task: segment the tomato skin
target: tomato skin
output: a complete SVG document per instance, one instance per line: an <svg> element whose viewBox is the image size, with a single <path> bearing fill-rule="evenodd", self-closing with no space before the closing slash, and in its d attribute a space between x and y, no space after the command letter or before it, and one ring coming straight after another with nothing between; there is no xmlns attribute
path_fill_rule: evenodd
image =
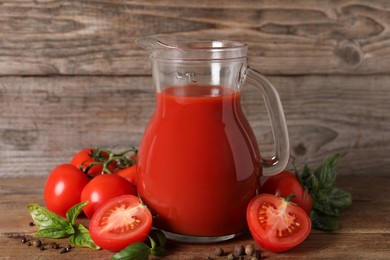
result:
<svg viewBox="0 0 390 260"><path fill-rule="evenodd" d="M138 197L131 195L125 195L116 197L106 202L103 206L98 209L92 218L89 225L89 230L92 240L99 246L105 249L115 251L120 251L132 243L137 242L143 242L147 237L151 229L152 223L152 215L148 209L142 204Z"/></svg>
<svg viewBox="0 0 390 260"><path fill-rule="evenodd" d="M91 148L87 148L80 151L74 155L70 163L76 166L78 169L82 168L84 172L89 165L89 164L93 162L103 161L108 159L108 154L104 152L101 152L101 160L97 160L90 156L95 152L96 152L96 149ZM101 164L96 164L98 165L93 165L88 171L88 175L93 176L95 176L101 174L103 170L103 165ZM117 166L115 162L113 162L108 165L108 171L109 169L111 173L115 171Z"/></svg>
<svg viewBox="0 0 390 260"><path fill-rule="evenodd" d="M247 216L248 226L251 233L256 242L262 247L273 252L283 252L289 250L303 242L309 234L311 229L311 222L308 216L303 209L281 198L271 194L260 194L252 199L248 205L247 212Z"/></svg>
<svg viewBox="0 0 390 260"><path fill-rule="evenodd" d="M309 192L304 189L295 175L291 172L287 171L284 171L280 173L273 176L268 177L262 186L261 192L264 193L273 194L277 196L285 198L292 194L296 195L290 201L297 204L304 210L309 215L312 209L312 198Z"/></svg>
<svg viewBox="0 0 390 260"><path fill-rule="evenodd" d="M118 170L114 173L126 179L135 186L137 185L137 173L136 166L135 165L122 169L121 169Z"/></svg>
<svg viewBox="0 0 390 260"><path fill-rule="evenodd" d="M89 181L89 178L80 170L72 164L62 164L53 169L47 179L44 190L44 198L46 206L49 210L61 216L65 217L67 212L71 207L80 202L80 199L82 191Z"/></svg>
<svg viewBox="0 0 390 260"><path fill-rule="evenodd" d="M135 189L132 184L122 177L117 175L111 174L103 174L95 177L85 186L81 194L81 201L89 201L89 203L85 206L83 210L87 217L91 219L97 209L107 201L113 198L123 195L129 194L134 195L136 194Z"/></svg>

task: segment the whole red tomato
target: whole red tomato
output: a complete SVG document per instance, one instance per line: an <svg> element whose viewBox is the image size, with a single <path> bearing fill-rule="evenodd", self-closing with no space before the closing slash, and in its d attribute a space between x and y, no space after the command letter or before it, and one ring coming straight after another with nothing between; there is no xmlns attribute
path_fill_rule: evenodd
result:
<svg viewBox="0 0 390 260"><path fill-rule="evenodd" d="M136 166L134 165L129 167L117 170L115 173L116 174L126 179L131 183L136 186L137 184L137 178L136 174L137 174L136 170Z"/></svg>
<svg viewBox="0 0 390 260"><path fill-rule="evenodd" d="M274 195L285 198L292 194L296 195L291 199L291 202L295 203L303 209L309 215L312 209L312 198L309 192L304 189L295 175L291 172L287 171L284 171L278 174L267 178L262 187L262 193L274 194Z"/></svg>
<svg viewBox="0 0 390 260"><path fill-rule="evenodd" d="M103 174L95 177L85 186L81 194L81 201L90 201L84 208L84 212L88 218L92 218L96 210L107 201L115 197L129 194L134 195L136 194L135 187L128 181L124 178L120 176L112 174Z"/></svg>
<svg viewBox="0 0 390 260"><path fill-rule="evenodd" d="M308 216L303 209L281 198L271 194L260 194L252 199L249 203L247 209L247 220L249 229L254 239L261 247L274 252L281 252L286 251L298 245L304 241L309 234L311 229L311 222Z"/></svg>
<svg viewBox="0 0 390 260"><path fill-rule="evenodd" d="M148 209L143 205L138 197L131 195L124 195L122 196L116 197L108 201L96 211L91 220L89 226L89 231L94 242L99 246L105 249L115 251L119 251L131 244L135 242L143 242L147 237L151 229L152 223L152 215Z"/></svg>
<svg viewBox="0 0 390 260"><path fill-rule="evenodd" d="M51 211L61 216L65 217L67 212L71 207L80 202L80 199L82 191L89 181L89 178L80 170L72 164L63 164L56 167L50 174L47 179L44 190L44 198L47 208Z"/></svg>
<svg viewBox="0 0 390 260"><path fill-rule="evenodd" d="M104 163L107 159L108 161L109 156L106 152L91 148L87 148L80 151L76 154L75 154L70 163L76 166L77 168L82 169L83 169L84 172L90 164L97 162L101 164L96 164L90 167L88 171L88 175L93 176L95 176L101 174L103 170L103 166L102 163ZM117 166L116 162L112 160L112 162L108 164L108 169L111 173L115 171Z"/></svg>

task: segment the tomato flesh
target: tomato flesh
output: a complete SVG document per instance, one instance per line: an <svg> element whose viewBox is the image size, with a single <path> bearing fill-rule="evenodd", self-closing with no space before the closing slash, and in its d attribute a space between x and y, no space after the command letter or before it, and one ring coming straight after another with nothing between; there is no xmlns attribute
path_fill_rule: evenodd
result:
<svg viewBox="0 0 390 260"><path fill-rule="evenodd" d="M247 209L247 216L248 226L251 233L256 242L265 249L275 252L281 252L289 250L303 242L309 234L311 229L311 221L303 209L272 194L261 194L251 200Z"/></svg>
<svg viewBox="0 0 390 260"><path fill-rule="evenodd" d="M307 214L309 215L312 209L312 198L309 192L306 191L299 182L296 176L292 172L284 171L278 174L267 178L265 182L263 183L261 192L264 193L273 194L277 196L285 198L293 194L295 195L291 200L291 202L295 203L299 206L304 209Z"/></svg>
<svg viewBox="0 0 390 260"><path fill-rule="evenodd" d="M131 195L124 195L112 199L106 202L103 206L99 208L93 216L90 222L89 229L93 241L99 246L105 249L115 251L120 251L132 243L137 242L141 242L145 240L149 233L152 225L152 216L150 212L141 202L138 197Z"/></svg>

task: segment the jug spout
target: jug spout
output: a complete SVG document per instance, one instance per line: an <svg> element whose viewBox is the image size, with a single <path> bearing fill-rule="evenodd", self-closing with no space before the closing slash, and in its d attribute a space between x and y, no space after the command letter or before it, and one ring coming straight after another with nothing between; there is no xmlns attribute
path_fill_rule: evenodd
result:
<svg viewBox="0 0 390 260"><path fill-rule="evenodd" d="M180 49L177 43L177 41L176 37L168 35L162 34L157 34L159 35L155 35L147 36L137 39L135 43L139 46L149 51L150 55L151 58L155 58L161 56L162 56L163 52L171 51L180 51Z"/></svg>
<svg viewBox="0 0 390 260"><path fill-rule="evenodd" d="M247 45L244 43L234 41L222 40L194 40L184 36L175 36L160 34L143 37L137 40L136 39L136 44L150 52L150 57L165 60L185 60L189 61L194 60L213 60L236 59L245 59L247 54Z"/></svg>

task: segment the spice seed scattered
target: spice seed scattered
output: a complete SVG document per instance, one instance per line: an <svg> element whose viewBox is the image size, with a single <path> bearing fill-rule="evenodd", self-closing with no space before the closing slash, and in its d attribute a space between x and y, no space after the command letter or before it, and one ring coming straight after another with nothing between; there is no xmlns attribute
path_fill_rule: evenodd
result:
<svg viewBox="0 0 390 260"><path fill-rule="evenodd" d="M42 251L46 250L45 249L45 248L42 244L40 247L41 252Z"/></svg>
<svg viewBox="0 0 390 260"><path fill-rule="evenodd" d="M234 254L235 256L239 256L244 255L245 250L243 246L241 245L237 245L234 249Z"/></svg>
<svg viewBox="0 0 390 260"><path fill-rule="evenodd" d="M60 250L60 254L66 253L68 250L65 248L61 248Z"/></svg>
<svg viewBox="0 0 390 260"><path fill-rule="evenodd" d="M22 237L21 240L22 243L26 243L27 242L27 238L26 237Z"/></svg>
<svg viewBox="0 0 390 260"><path fill-rule="evenodd" d="M42 244L40 240L34 240L33 242L33 246L38 247L40 247Z"/></svg>
<svg viewBox="0 0 390 260"><path fill-rule="evenodd" d="M227 259L232 260L234 260L234 256L231 252L229 255L228 253Z"/></svg>
<svg viewBox="0 0 390 260"><path fill-rule="evenodd" d="M217 248L215 251L215 255L218 256L223 256L224 254L224 250L221 248Z"/></svg>
<svg viewBox="0 0 390 260"><path fill-rule="evenodd" d="M252 245L246 245L245 248L245 254L249 256L253 255L254 251L254 246Z"/></svg>

